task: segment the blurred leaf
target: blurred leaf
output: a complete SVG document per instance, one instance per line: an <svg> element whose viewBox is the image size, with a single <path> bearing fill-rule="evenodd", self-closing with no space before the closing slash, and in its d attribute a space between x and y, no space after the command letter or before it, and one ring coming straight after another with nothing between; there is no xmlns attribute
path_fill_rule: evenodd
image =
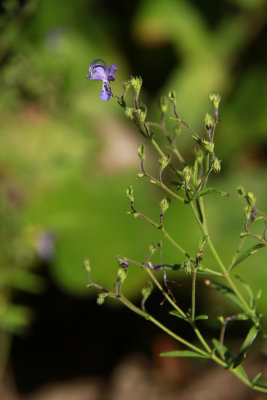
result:
<svg viewBox="0 0 267 400"><path fill-rule="evenodd" d="M243 309L243 305L232 289L225 285L213 282L211 282L209 286L216 289L230 300L236 304L241 308Z"/></svg>
<svg viewBox="0 0 267 400"><path fill-rule="evenodd" d="M208 315L199 315L195 317L195 320L207 320L209 318Z"/></svg>
<svg viewBox="0 0 267 400"><path fill-rule="evenodd" d="M31 319L31 313L29 309L23 306L13 305L8 305L4 311L4 312L0 314L0 324L3 328L9 332L14 333L19 333L23 329L30 323Z"/></svg>
<svg viewBox="0 0 267 400"><path fill-rule="evenodd" d="M194 195L194 200L196 200L201 197L207 194L218 194L222 196L228 197L229 195L228 193L221 191L218 190L210 187L202 190L196 193L195 197Z"/></svg>
<svg viewBox="0 0 267 400"><path fill-rule="evenodd" d="M183 315L177 310L173 310L168 313L170 314L184 320L185 319Z"/></svg>
<svg viewBox="0 0 267 400"><path fill-rule="evenodd" d="M249 346L251 346L257 336L259 329L257 326L253 325L247 335L236 357L235 358L234 363L234 367L239 366L237 365L241 364L245 357L245 353Z"/></svg>
<svg viewBox="0 0 267 400"><path fill-rule="evenodd" d="M181 357L198 358L210 358L207 356L205 356L201 354L197 353L193 351L187 350L173 350L175 351L164 352L166 353L161 353L160 356L165 357Z"/></svg>
<svg viewBox="0 0 267 400"><path fill-rule="evenodd" d="M231 270L235 267L246 258L250 256L251 255L255 254L260 248L266 247L266 244L262 243L258 243L256 244L247 250L241 255L239 256L233 265L232 264Z"/></svg>

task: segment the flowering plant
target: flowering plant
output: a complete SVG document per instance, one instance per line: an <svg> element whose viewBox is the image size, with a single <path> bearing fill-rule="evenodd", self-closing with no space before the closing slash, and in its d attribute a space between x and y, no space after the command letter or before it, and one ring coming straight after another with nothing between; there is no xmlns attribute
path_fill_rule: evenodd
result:
<svg viewBox="0 0 267 400"><path fill-rule="evenodd" d="M256 207L256 199L254 195L240 186L237 189L239 194L246 201L244 226L244 230L240 235L240 242L229 265L224 262L216 249L209 231L205 210L205 195L215 194L228 197L228 194L208 186L209 175L220 173L221 163L215 152L215 134L218 123L220 96L212 93L209 98L213 107L213 115L206 113L204 118L206 135L202 137L186 122L181 117L177 111L175 90L170 91L167 97L162 97L159 102L161 115L160 122L147 122L147 106L139 99L143 80L139 77L134 77L123 83L123 92L121 96L114 96L109 83L115 79L114 74L118 67L112 64L108 69L104 60L94 60L89 68L88 77L93 80L102 80L101 99L106 101L113 97L124 110L127 117L132 120L140 134L144 137L159 155L159 163L158 172L155 176L147 169L144 144L138 147L141 169L138 178L147 180L160 188L164 195L159 205L159 217L157 221L138 211L135 206L133 186L128 187L126 193L130 206L130 214L143 219L156 228L172 244L183 259L182 263L173 265L161 264L153 264L152 257L162 245L161 240L156 244L151 244L146 258L141 262L122 256L118 256L118 272L113 291L107 290L92 280L89 259L85 260L85 267L88 277L88 286L96 288L99 292L97 301L100 306L107 297L114 298L136 313L150 321L184 346L184 350L176 350L160 355L174 357L195 357L211 360L231 372L247 385L255 390L267 393L267 381L261 379L260 371L254 378L249 378L242 364L246 357L247 351L260 333L264 335L261 323L261 316L257 310L257 304L260 297L260 291L255 297L247 283L232 274L233 270L245 259L266 246L267 215ZM238 311L235 315L217 316L220 327L219 337L211 340L205 338L199 326L199 321L208 319L209 315L198 315L196 311L196 295L197 279L204 277L206 285L214 288L238 306ZM198 242L198 251L194 254L183 247L168 231L164 222L164 216L170 206L171 200L178 202L181 206L190 208L201 233L201 238ZM195 341L190 341L171 330L147 311L145 304L152 292L154 286L159 290L170 308L167 312L190 325L195 335ZM142 299L140 307L130 301L122 292L122 287L131 264L142 268L149 278L148 284L142 291ZM167 282L167 269L183 271L191 277L191 305L186 311L177 302ZM241 346L234 356L225 342L225 333L230 321L246 321ZM178 136L182 125L187 129L196 145L194 153L194 161L189 164L179 150ZM166 126L167 111L171 104L172 114L170 118L174 121L173 134L169 132ZM164 150L156 139L153 130L160 131L168 144ZM125 97L130 88L134 93L133 106L128 106ZM171 184L167 183L164 174L168 169L176 178ZM212 253L215 266L207 264L206 257L207 248ZM252 247L242 250L248 237L252 237L255 241ZM163 269L163 282L158 281L155 272Z"/></svg>

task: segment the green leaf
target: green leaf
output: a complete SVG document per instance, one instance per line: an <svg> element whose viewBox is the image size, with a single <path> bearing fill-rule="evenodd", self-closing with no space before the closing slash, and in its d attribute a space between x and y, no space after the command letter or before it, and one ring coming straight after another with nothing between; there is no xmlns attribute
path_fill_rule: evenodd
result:
<svg viewBox="0 0 267 400"><path fill-rule="evenodd" d="M238 353L235 359L234 363L234 367L235 367L241 364L245 357L245 353L249 346L250 347L251 346L257 336L259 329L257 326L253 325L249 331Z"/></svg>
<svg viewBox="0 0 267 400"><path fill-rule="evenodd" d="M252 382L252 386L254 386L259 380L262 374L260 371L253 379ZM267 385L267 382L266 383Z"/></svg>
<svg viewBox="0 0 267 400"><path fill-rule="evenodd" d="M212 282L210 283L210 287L213 287L224 295L230 300L236 304L241 308L243 309L243 305L232 289L224 285L218 283Z"/></svg>
<svg viewBox="0 0 267 400"><path fill-rule="evenodd" d="M249 385L250 383L250 382L246 372L244 368L242 367L244 366L239 365L239 366L234 369L239 372L239 373L244 379Z"/></svg>
<svg viewBox="0 0 267 400"><path fill-rule="evenodd" d="M247 282L246 282L238 276L235 276L236 280L237 278L243 286L247 293L249 297L250 305L251 308L253 308L255 303L256 303L256 300L254 298L253 293L250 287Z"/></svg>
<svg viewBox="0 0 267 400"><path fill-rule="evenodd" d="M172 315L173 315L179 318L184 320L185 318L180 312L176 310L173 310L168 313Z"/></svg>
<svg viewBox="0 0 267 400"><path fill-rule="evenodd" d="M229 194L225 192L221 191L215 189L210 187L211 188L206 188L196 193L194 197L194 200L196 200L204 195L209 194L218 194L222 196L229 197Z"/></svg>
<svg viewBox="0 0 267 400"><path fill-rule="evenodd" d="M209 318L208 315L199 315L195 317L195 320L207 320Z"/></svg>
<svg viewBox="0 0 267 400"><path fill-rule="evenodd" d="M262 243L257 243L257 244L253 246L247 250L240 256L237 259L233 265L232 264L231 270L235 267L246 258L250 256L251 255L255 254L260 248L265 247L266 247L266 244Z"/></svg>
<svg viewBox="0 0 267 400"><path fill-rule="evenodd" d="M160 356L165 357L181 357L198 358L209 358L209 357L202 354L200 354L190 350L173 350L175 351L164 352L166 353L161 353Z"/></svg>

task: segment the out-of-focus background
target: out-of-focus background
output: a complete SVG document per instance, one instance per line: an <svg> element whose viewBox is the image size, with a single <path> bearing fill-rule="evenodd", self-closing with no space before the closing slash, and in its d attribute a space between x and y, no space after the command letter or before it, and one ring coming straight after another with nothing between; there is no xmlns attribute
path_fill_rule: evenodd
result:
<svg viewBox="0 0 267 400"><path fill-rule="evenodd" d="M83 260L89 255L93 269L93 278L104 286L112 287L117 267L116 256L120 254L143 261L150 244L160 239L159 234L150 226L127 215L128 204L124 191L129 184L134 184L138 209L156 218L161 195L156 188L136 179L139 166L137 147L142 140L114 100L103 102L99 98L101 83L85 80L89 64L99 57L119 66L113 86L113 93L121 95L121 83L132 75L142 75L143 81L142 98L149 108L149 118L158 119L157 99L172 89L176 89L179 114L199 132L203 132L203 114L212 109L207 96L212 92L219 92L222 97L216 147L217 155L222 161L222 173L211 184L231 194L229 198L208 199L208 216L216 245L226 261L230 261L238 242L243 220L243 203L236 193L238 183L256 194L259 209L266 209L267 108L267 32L266 23L267 9L265 0L96 0L56 1L50 0L2 0L0 8L0 222L0 372L8 389L4 396L22 396L35 399L60 399L61 392L54 396L37 392L48 385L75 381L78 388L70 399L131 398L139 376L156 369L164 382L187 382L189 365L160 363L157 355L161 350L174 345L136 316L112 303L99 307L95 303L95 292L87 289ZM263 250L236 269L251 285L253 290L262 289L261 310L267 309L266 255ZM167 227L186 248L195 249L197 244L191 240L196 231L193 219L180 205L174 205L166 217ZM212 306L211 313L232 312L228 305L200 284L199 311ZM137 302L147 277L133 267L127 285L127 294ZM163 262L182 262L182 258L165 242L161 254ZM177 274L179 301L188 306L188 283ZM179 138L187 157L194 146L184 130ZM127 395L117 394L129 375L135 384ZM164 312L160 296L155 295L149 306ZM82 380L80 386L76 380L85 378L93 380L90 397ZM218 327L215 318L208 327L216 335ZM103 382L114 382L109 391L103 392ZM128 363L124 361L128 354L138 358ZM142 368L133 368L141 357ZM84 397L77 397L82 387L85 391ZM151 399L158 399L156 391Z"/></svg>

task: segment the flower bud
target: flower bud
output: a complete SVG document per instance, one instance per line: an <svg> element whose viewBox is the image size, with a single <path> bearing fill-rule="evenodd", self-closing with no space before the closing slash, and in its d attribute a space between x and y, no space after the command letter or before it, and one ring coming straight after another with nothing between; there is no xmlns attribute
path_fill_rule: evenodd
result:
<svg viewBox="0 0 267 400"><path fill-rule="evenodd" d="M240 186L236 186L238 187L236 188L239 195L243 197L246 195L246 192L244 188L242 187L244 186L238 185Z"/></svg>
<svg viewBox="0 0 267 400"><path fill-rule="evenodd" d="M139 156L141 160L145 160L144 147L143 143L142 145L138 146L138 156Z"/></svg>
<svg viewBox="0 0 267 400"><path fill-rule="evenodd" d="M117 259L119 266L124 268L128 268L129 264L129 262L124 257L120 256L118 256Z"/></svg>
<svg viewBox="0 0 267 400"><path fill-rule="evenodd" d="M100 293L99 295L98 293L97 301L96 299L97 305L102 305L105 301L106 294L104 293Z"/></svg>
<svg viewBox="0 0 267 400"><path fill-rule="evenodd" d="M191 260L186 259L184 263L184 269L185 273L190 275L192 272L192 265L190 261Z"/></svg>
<svg viewBox="0 0 267 400"><path fill-rule="evenodd" d="M169 200L165 198L163 198L160 202L160 208L163 214L164 213L165 213L169 207L170 203L170 200Z"/></svg>
<svg viewBox="0 0 267 400"><path fill-rule="evenodd" d="M118 281L122 284L126 278L127 274L127 269L123 267L124 268L119 268L117 272L117 277Z"/></svg>
<svg viewBox="0 0 267 400"><path fill-rule="evenodd" d="M214 125L214 122L212 116L207 112L206 114L205 112L204 122L205 120L205 125L207 130L211 130Z"/></svg>
<svg viewBox="0 0 267 400"><path fill-rule="evenodd" d="M222 97L218 94L212 93L214 94L210 94L209 98L212 103L214 107L214 108L218 109L221 98Z"/></svg>
<svg viewBox="0 0 267 400"><path fill-rule="evenodd" d="M168 95L169 98L171 102L175 105L176 103L176 94L175 90L171 90Z"/></svg>
<svg viewBox="0 0 267 400"><path fill-rule="evenodd" d="M186 182L188 183L189 182L192 175L192 172L190 166L187 166L183 169L183 173L185 181Z"/></svg>
<svg viewBox="0 0 267 400"><path fill-rule="evenodd" d="M129 81L124 81L122 84L123 88L125 93L128 91L131 86L131 80L127 80Z"/></svg>
<svg viewBox="0 0 267 400"><path fill-rule="evenodd" d="M221 170L221 166L220 162L217 157L213 160L212 168L214 172L218 174L218 172L219 174Z"/></svg>
<svg viewBox="0 0 267 400"><path fill-rule="evenodd" d="M252 207L254 206L256 202L256 198L252 192L248 192L247 195L247 200L250 206Z"/></svg>
<svg viewBox="0 0 267 400"><path fill-rule="evenodd" d="M212 153L214 149L214 143L212 143L204 139L201 139L201 143L203 147L207 152Z"/></svg>
<svg viewBox="0 0 267 400"><path fill-rule="evenodd" d="M180 135L182 128L181 123L177 123L174 128L174 133L176 136Z"/></svg>
<svg viewBox="0 0 267 400"><path fill-rule="evenodd" d="M153 286L150 281L147 286L142 289L141 293L143 297L143 299L145 299L146 300L150 295L153 289Z"/></svg>
<svg viewBox="0 0 267 400"><path fill-rule="evenodd" d="M140 92L142 84L142 78L137 76L136 77L132 77L130 81L131 83L131 85L135 92L138 93Z"/></svg>
<svg viewBox="0 0 267 400"><path fill-rule="evenodd" d="M130 119L133 120L134 118L134 114L136 111L136 109L134 108L127 107L125 111L125 115Z"/></svg>
<svg viewBox="0 0 267 400"><path fill-rule="evenodd" d="M128 189L127 187L126 194L126 195L130 202L134 202L133 189L132 185L131 187L130 185Z"/></svg>
<svg viewBox="0 0 267 400"><path fill-rule="evenodd" d="M144 122L146 118L147 113L147 109L146 105L142 103L139 107L138 110L139 115L142 122Z"/></svg>
<svg viewBox="0 0 267 400"><path fill-rule="evenodd" d="M87 257L84 261L84 267L87 272L91 272L90 262L88 258Z"/></svg>
<svg viewBox="0 0 267 400"><path fill-rule="evenodd" d="M163 156L159 161L159 163L162 169L166 168L166 166L170 163L170 159L171 161L169 154L168 156L167 154Z"/></svg>
<svg viewBox="0 0 267 400"><path fill-rule="evenodd" d="M166 96L161 96L163 97L160 97L159 101L159 105L161 112L165 114L167 111L168 107L168 103L167 98Z"/></svg>

